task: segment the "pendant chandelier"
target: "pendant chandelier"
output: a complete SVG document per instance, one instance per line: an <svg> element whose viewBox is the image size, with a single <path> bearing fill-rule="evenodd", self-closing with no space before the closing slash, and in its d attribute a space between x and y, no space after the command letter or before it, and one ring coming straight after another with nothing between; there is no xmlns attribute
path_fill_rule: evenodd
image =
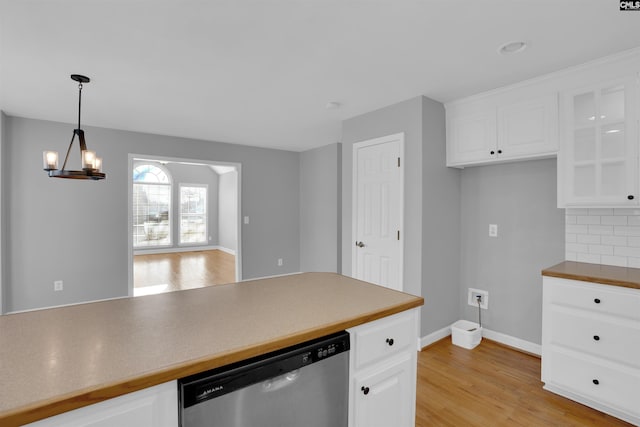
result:
<svg viewBox="0 0 640 427"><path fill-rule="evenodd" d="M106 178L106 174L101 172L102 164L102 159L96 156L96 153L87 149L83 130L81 128L81 99L83 84L91 81L87 76L72 74L70 78L78 83L79 92L78 113L78 126L74 131L65 158L62 169L58 169L58 152L54 151L44 151L43 156L43 164L44 170L48 172L49 177L75 179L101 180ZM80 146L82 170L70 170L66 169L68 159L76 134L78 137Z"/></svg>

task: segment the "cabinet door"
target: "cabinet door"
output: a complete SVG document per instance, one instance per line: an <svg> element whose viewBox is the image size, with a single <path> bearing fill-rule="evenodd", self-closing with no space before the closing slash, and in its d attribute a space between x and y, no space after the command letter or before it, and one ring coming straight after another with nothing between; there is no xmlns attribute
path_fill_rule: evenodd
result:
<svg viewBox="0 0 640 427"><path fill-rule="evenodd" d="M469 115L453 117L449 120L448 127L448 141L447 164L452 165L486 161L496 157L496 141L497 134L495 109L490 111Z"/></svg>
<svg viewBox="0 0 640 427"><path fill-rule="evenodd" d="M415 400L411 389L415 387L414 373L413 366L414 362L410 354L406 354L397 358L393 362L384 365L378 370L369 371L364 375L355 377L352 401L354 405L353 418L355 427L387 427L391 426L398 427L413 426L415 421Z"/></svg>
<svg viewBox="0 0 640 427"><path fill-rule="evenodd" d="M176 380L166 383L162 384L101 402L29 424L28 427L111 427L115 426L122 427L178 427L178 408L177 385Z"/></svg>
<svg viewBox="0 0 640 427"><path fill-rule="evenodd" d="M558 151L558 110L557 93L519 103L498 108L498 138L497 151L499 159L518 158L533 155L542 155L547 154L552 155Z"/></svg>
<svg viewBox="0 0 640 427"><path fill-rule="evenodd" d="M635 76L627 79L564 93L561 100L563 115L562 121L564 142L559 154L558 170L559 186L559 206L613 206L622 207L639 205L637 150L638 140L637 81Z"/></svg>

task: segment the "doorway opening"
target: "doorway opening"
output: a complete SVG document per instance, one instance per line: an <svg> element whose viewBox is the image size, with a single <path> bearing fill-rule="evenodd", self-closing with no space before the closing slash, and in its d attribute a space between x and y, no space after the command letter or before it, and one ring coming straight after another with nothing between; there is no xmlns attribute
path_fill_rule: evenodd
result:
<svg viewBox="0 0 640 427"><path fill-rule="evenodd" d="M139 296L241 281L240 190L241 167L239 163L233 163L130 154L128 172L129 228L129 296Z"/></svg>

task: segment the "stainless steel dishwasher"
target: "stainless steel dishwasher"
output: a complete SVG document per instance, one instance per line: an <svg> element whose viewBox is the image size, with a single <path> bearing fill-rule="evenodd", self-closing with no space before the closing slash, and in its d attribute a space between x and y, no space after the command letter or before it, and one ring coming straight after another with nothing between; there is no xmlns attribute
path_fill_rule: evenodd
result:
<svg viewBox="0 0 640 427"><path fill-rule="evenodd" d="M179 405L181 427L347 427L348 422L348 408L349 334L345 331L344 331L231 365L181 379L178 383L180 400Z"/></svg>

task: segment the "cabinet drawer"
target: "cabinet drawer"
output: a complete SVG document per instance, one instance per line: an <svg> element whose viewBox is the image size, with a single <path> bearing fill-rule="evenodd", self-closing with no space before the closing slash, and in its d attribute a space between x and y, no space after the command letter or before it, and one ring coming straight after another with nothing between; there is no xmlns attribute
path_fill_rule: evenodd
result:
<svg viewBox="0 0 640 427"><path fill-rule="evenodd" d="M638 399L638 391L640 387L640 373L636 370L618 370L593 363L558 352L549 352L545 361L548 365L550 376L555 384L581 395L612 407L621 409L632 414L639 414Z"/></svg>
<svg viewBox="0 0 640 427"><path fill-rule="evenodd" d="M640 320L640 290L613 286L589 283L551 277L544 277L544 301L548 303L584 309L599 313Z"/></svg>
<svg viewBox="0 0 640 427"><path fill-rule="evenodd" d="M409 355L396 359L379 371L370 372L364 376L355 376L353 390L354 412L354 427L406 427L413 426L415 418L413 408L415 401L412 397L412 389L415 383L412 379L416 374L413 367L415 363Z"/></svg>
<svg viewBox="0 0 640 427"><path fill-rule="evenodd" d="M359 369L366 365L376 362L408 349L416 350L415 317L410 314L401 313L401 314L378 320L359 328L355 329L352 333L353 344L352 348L355 348L355 368Z"/></svg>
<svg viewBox="0 0 640 427"><path fill-rule="evenodd" d="M551 324L554 325L550 332L551 344L574 349L634 367L640 368L640 322L633 321L613 323L585 316L581 316L559 310L550 310Z"/></svg>

